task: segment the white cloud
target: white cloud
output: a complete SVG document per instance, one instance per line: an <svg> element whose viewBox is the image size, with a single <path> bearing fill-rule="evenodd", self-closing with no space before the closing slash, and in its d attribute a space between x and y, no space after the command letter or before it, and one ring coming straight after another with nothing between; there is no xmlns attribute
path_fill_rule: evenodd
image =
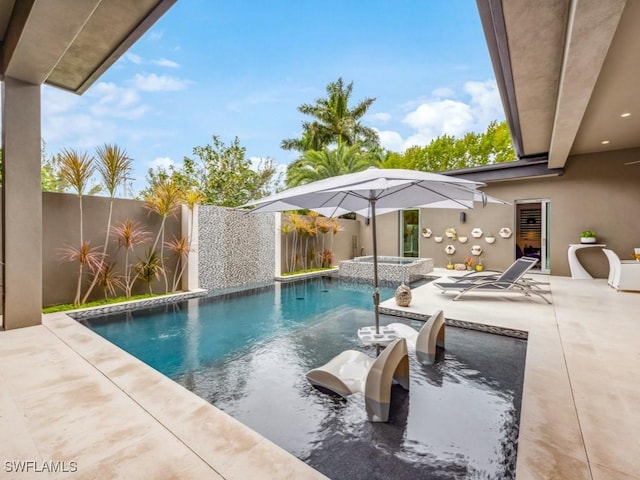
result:
<svg viewBox="0 0 640 480"><path fill-rule="evenodd" d="M167 170L172 166L176 166L176 163L169 157L157 157L147 163L150 168L154 169L161 168Z"/></svg>
<svg viewBox="0 0 640 480"><path fill-rule="evenodd" d="M480 124L484 124L484 129L489 122L493 120L499 119L504 117L504 112L496 82L492 80L483 82L466 82L463 89L471 96L471 105Z"/></svg>
<svg viewBox="0 0 640 480"><path fill-rule="evenodd" d="M401 121L413 130L403 139L402 135L397 131L389 130L378 132L383 146L389 150L400 151L412 146L425 146L435 138L446 134L459 137L469 132L484 132L490 121L503 119L504 114L495 80L481 82L473 81L466 82L463 86L463 95L459 95L453 89L446 87L438 88L433 91L430 98L422 98L417 101L408 101L402 107L411 110ZM461 97L467 97L466 102Z"/></svg>
<svg viewBox="0 0 640 480"><path fill-rule="evenodd" d="M376 129L379 137L381 146L386 149L392 151L397 152L401 152L405 149L403 140L401 135L397 132L389 130L381 131Z"/></svg>
<svg viewBox="0 0 640 480"><path fill-rule="evenodd" d="M439 87L441 88L437 88L432 91L432 96L436 98L449 98L455 96L455 91L448 87Z"/></svg>
<svg viewBox="0 0 640 480"><path fill-rule="evenodd" d="M140 103L140 97L136 90L129 88L120 87L111 82L99 82L87 93L87 97L98 99L89 108L92 114L99 116L110 116L118 118L136 119L140 118L148 111L148 107Z"/></svg>
<svg viewBox="0 0 640 480"><path fill-rule="evenodd" d="M54 115L70 111L80 104L82 100L80 96L58 89L45 86L42 90L42 113L43 117Z"/></svg>
<svg viewBox="0 0 640 480"><path fill-rule="evenodd" d="M144 91L175 91L185 89L190 82L188 80L180 79L166 75L147 74L149 75L136 74L133 81L137 89Z"/></svg>
<svg viewBox="0 0 640 480"><path fill-rule="evenodd" d="M163 33L161 32L152 32L148 35L148 39L152 41L156 41L160 40L163 36Z"/></svg>
<svg viewBox="0 0 640 480"><path fill-rule="evenodd" d="M171 68L178 68L180 65L176 62L163 58L155 60L154 60L150 63L152 63L159 66Z"/></svg>
<svg viewBox="0 0 640 480"><path fill-rule="evenodd" d="M125 58L126 58L133 63L137 65L141 64L142 62L142 57L141 57L138 55L128 52L125 54Z"/></svg>
<svg viewBox="0 0 640 480"><path fill-rule="evenodd" d="M440 135L447 134L458 136L462 135L468 131L473 126L474 120L470 105L461 102L450 100L441 100L436 102L426 103L421 105L415 110L407 115L402 121L415 129L423 137L430 138L434 138Z"/></svg>
<svg viewBox="0 0 640 480"><path fill-rule="evenodd" d="M391 119L392 118L391 114L384 112L379 112L367 116L367 118L371 123L380 124L384 124L388 123Z"/></svg>

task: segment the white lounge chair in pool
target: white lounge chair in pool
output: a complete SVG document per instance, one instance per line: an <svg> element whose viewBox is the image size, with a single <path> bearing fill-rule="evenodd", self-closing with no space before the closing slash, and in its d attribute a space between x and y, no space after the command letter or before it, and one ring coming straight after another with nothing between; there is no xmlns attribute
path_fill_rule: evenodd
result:
<svg viewBox="0 0 640 480"><path fill-rule="evenodd" d="M443 279L432 282L433 285L442 290L442 293L454 292L458 292L458 295L452 299L457 300L469 292L480 292L505 294L508 293L519 293L529 297L535 295L543 299L546 303L552 304L542 293L549 293L540 290L540 285L546 284L523 277L538 261L535 257L522 257L517 260L501 274L497 276L483 276L476 278L466 276L455 280L444 281Z"/></svg>
<svg viewBox="0 0 640 480"><path fill-rule="evenodd" d="M353 350L348 350L341 353L321 367L309 371L305 375L312 385L330 390L344 397L360 392L364 393L365 403L368 419L373 422L388 422L392 383L395 379L405 390L409 390L409 366L407 346L405 338L399 338L388 345L377 358L373 358L361 352Z"/></svg>
<svg viewBox="0 0 640 480"><path fill-rule="evenodd" d="M406 339L409 350L413 349L419 362L424 365L433 364L436 358L437 347L445 348L445 318L442 310L438 310L424 324L418 332L408 325L401 323L392 323L386 327L394 330L398 336Z"/></svg>

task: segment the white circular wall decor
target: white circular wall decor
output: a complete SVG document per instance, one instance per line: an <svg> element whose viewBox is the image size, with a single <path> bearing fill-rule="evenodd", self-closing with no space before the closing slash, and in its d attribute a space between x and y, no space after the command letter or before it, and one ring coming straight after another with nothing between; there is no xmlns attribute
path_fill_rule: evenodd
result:
<svg viewBox="0 0 640 480"><path fill-rule="evenodd" d="M427 228L423 228L422 231L422 236L426 238L427 238L431 237L432 233L431 229Z"/></svg>
<svg viewBox="0 0 640 480"><path fill-rule="evenodd" d="M479 245L473 245L471 248L471 254L474 255L478 256L482 254L483 250L481 246Z"/></svg>
<svg viewBox="0 0 640 480"><path fill-rule="evenodd" d="M456 247L455 246L450 244L445 247L445 253L448 255L452 255L455 253L456 249Z"/></svg>
<svg viewBox="0 0 640 480"><path fill-rule="evenodd" d="M459 236L458 239L459 242L464 244L465 243L468 241L468 237L464 236Z"/></svg>
<svg viewBox="0 0 640 480"><path fill-rule="evenodd" d="M443 237L441 236L436 236L435 235L434 240L437 243L441 243L443 241Z"/></svg>
<svg viewBox="0 0 640 480"><path fill-rule="evenodd" d="M485 242L488 244L493 244L496 240L496 238L492 236L485 236Z"/></svg>

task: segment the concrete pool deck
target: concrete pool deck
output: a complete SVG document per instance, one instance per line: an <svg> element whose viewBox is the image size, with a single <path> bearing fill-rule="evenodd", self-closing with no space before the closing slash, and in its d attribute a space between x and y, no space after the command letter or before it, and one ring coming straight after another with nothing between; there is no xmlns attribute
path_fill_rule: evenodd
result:
<svg viewBox="0 0 640 480"><path fill-rule="evenodd" d="M301 479L326 477L185 389L61 313L43 316L43 325L0 333L0 414L0 478L46 478L47 474L35 472L58 460L57 468L78 471L50 473L50 478L152 478ZM639 324L640 294L616 292L603 279L575 281L565 277L544 277L550 283L553 305L518 295L472 295L455 302L429 284L414 289L412 305L405 309L395 306L393 299L383 303L385 307L425 314L442 308L447 318L528 331L528 342L517 467L517 479L640 479L640 436L640 417ZM35 461L27 474L7 471L18 467L16 461Z"/></svg>

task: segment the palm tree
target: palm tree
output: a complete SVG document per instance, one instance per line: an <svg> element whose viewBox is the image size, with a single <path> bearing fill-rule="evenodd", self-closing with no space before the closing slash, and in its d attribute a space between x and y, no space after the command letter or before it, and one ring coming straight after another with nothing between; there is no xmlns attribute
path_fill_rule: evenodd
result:
<svg viewBox="0 0 640 480"><path fill-rule="evenodd" d="M83 271L84 265L91 265L85 262L88 253L93 251L88 242L84 242L83 229L83 212L82 197L94 171L93 158L89 156L86 152L79 153L72 149L70 150L64 149L59 156L60 162L60 173L63 180L74 189L78 196L79 202L80 230L79 234L80 240L80 249L75 249L76 255L68 253L67 258L79 261L79 271L74 305L80 305ZM95 257L95 255L89 255L89 257Z"/></svg>
<svg viewBox="0 0 640 480"><path fill-rule="evenodd" d="M106 255L111 227L114 197L118 188L125 183L128 178L132 168L132 159L128 157L126 151L115 145L106 144L96 149L98 162L96 168L102 180L102 185L108 193L110 198L106 234L102 252L102 262L106 262ZM93 280L86 292L81 303L85 303L99 279L99 274L102 274L102 264L94 276Z"/></svg>
<svg viewBox="0 0 640 480"><path fill-rule="evenodd" d="M286 139L282 141L281 148L288 150L295 150L303 152L310 149L317 150L332 144L351 146L361 142L367 149L379 145L379 139L375 130L361 125L360 121L376 98L366 98L358 103L353 108L349 108L349 102L353 89L353 81L346 86L341 77L335 82L329 83L326 88L327 96L316 99L315 104L304 104L298 107L298 111L315 119L311 122L303 122L303 134L301 139Z"/></svg>
<svg viewBox="0 0 640 480"><path fill-rule="evenodd" d="M351 146L343 145L339 145L336 149L331 150L325 147L322 151L308 151L288 169L286 182L289 187L293 187L330 177L361 171L372 165L372 161L368 155L361 152L358 145Z"/></svg>

